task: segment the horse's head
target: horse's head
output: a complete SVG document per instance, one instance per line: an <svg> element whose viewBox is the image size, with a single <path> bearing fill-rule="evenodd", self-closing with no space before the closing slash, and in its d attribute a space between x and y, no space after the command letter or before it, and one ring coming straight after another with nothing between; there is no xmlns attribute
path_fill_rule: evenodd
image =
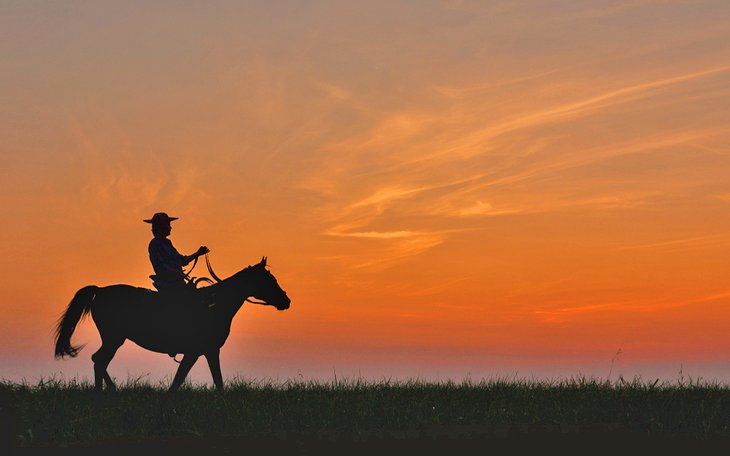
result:
<svg viewBox="0 0 730 456"><path fill-rule="evenodd" d="M252 276L251 284L252 288L251 292L253 297L273 306L278 310L285 310L289 308L291 301L284 290L280 287L276 279L270 271L266 267L267 258L263 257L261 261L257 264L248 268L251 272Z"/></svg>

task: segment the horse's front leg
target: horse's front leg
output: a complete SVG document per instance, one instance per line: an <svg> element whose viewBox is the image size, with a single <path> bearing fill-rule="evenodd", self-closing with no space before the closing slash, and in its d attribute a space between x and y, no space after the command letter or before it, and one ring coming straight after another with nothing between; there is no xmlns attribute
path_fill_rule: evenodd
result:
<svg viewBox="0 0 730 456"><path fill-rule="evenodd" d="M206 358L211 372L214 383L217 390L222 391L223 389L223 383L221 371L220 366L220 358L219 360L220 350L216 349L209 352L205 353Z"/></svg>
<svg viewBox="0 0 730 456"><path fill-rule="evenodd" d="M169 391L175 391L181 386L189 372L201 354L185 354L179 366Z"/></svg>

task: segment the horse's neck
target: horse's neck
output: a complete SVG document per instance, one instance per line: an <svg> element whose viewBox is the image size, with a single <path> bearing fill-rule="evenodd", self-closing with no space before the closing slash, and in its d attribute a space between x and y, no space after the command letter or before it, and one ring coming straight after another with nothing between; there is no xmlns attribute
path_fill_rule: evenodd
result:
<svg viewBox="0 0 730 456"><path fill-rule="evenodd" d="M253 295L251 293L252 288L251 283L251 277L248 270L243 270L231 277L217 284L220 288L217 292L220 296L221 302L230 313L231 311L231 317L236 314L246 299Z"/></svg>

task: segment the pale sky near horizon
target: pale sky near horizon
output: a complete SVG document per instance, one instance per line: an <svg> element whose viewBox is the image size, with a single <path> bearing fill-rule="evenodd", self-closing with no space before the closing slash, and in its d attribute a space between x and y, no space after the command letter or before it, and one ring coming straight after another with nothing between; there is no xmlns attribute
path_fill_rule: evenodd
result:
<svg viewBox="0 0 730 456"><path fill-rule="evenodd" d="M121 283L150 287L147 245L151 235L142 220L161 210L178 217L170 239L185 254L207 244L216 271L227 276L267 255L274 274L293 299L290 311L244 306L221 356L224 376L274 377L348 375L443 378L464 376L614 374L675 377L679 373L730 380L730 37L728 1L391 1L170 2L0 1L0 200L6 221L0 229L0 377L91 376L91 355L100 342L90 319L79 326L73 342L88 344L76 360L54 361L50 334L55 320L81 286ZM162 378L175 370L165 355L146 353L128 341L110 367L113 376ZM203 362L194 369L194 380L210 381Z"/></svg>

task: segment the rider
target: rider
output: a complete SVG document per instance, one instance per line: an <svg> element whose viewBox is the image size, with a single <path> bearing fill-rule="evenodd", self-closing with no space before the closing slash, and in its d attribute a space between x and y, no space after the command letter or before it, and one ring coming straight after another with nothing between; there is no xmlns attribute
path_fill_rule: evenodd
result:
<svg viewBox="0 0 730 456"><path fill-rule="evenodd" d="M171 221L179 219L175 217L169 217L165 212L155 213L151 219L144 220L144 222L152 224L152 232L154 237L150 242L148 248L150 260L156 274L149 277L153 279L153 285L160 291L180 290L184 288L186 275L183 271L183 267L196 258L209 252L208 247L202 246L192 255L184 256L175 249L168 237L171 232Z"/></svg>

